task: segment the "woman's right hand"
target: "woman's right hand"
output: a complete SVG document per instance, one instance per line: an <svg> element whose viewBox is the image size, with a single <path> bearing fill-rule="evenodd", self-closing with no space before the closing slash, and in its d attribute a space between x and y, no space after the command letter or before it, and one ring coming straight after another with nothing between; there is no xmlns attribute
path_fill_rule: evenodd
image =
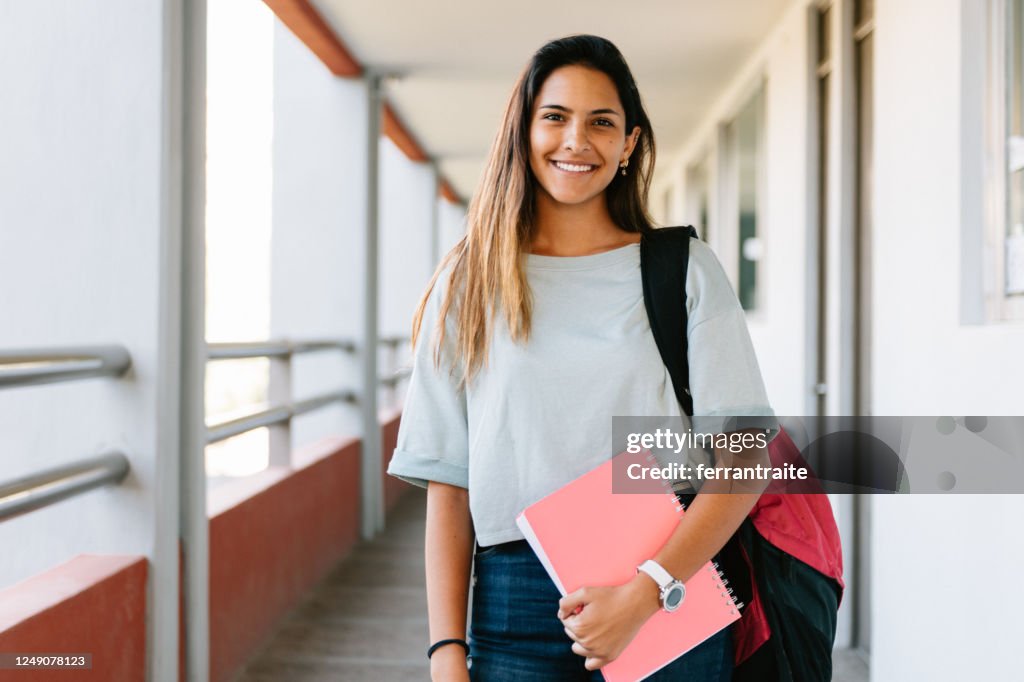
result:
<svg viewBox="0 0 1024 682"><path fill-rule="evenodd" d="M439 648L430 659L431 669L431 682L470 682L465 650L460 646L453 644Z"/></svg>

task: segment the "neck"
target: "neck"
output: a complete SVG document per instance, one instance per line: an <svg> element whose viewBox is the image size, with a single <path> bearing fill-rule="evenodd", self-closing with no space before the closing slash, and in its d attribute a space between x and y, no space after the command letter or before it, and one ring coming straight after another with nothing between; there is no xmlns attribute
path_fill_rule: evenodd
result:
<svg viewBox="0 0 1024 682"><path fill-rule="evenodd" d="M541 188L536 197L536 217L529 252L540 255L565 256L591 255L639 241L640 235L624 231L613 222L608 211L604 192L582 204L570 205L557 202Z"/></svg>

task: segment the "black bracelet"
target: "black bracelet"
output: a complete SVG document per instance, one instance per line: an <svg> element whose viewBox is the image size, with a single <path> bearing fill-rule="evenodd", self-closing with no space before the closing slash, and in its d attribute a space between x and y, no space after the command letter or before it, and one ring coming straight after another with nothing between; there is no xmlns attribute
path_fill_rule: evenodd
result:
<svg viewBox="0 0 1024 682"><path fill-rule="evenodd" d="M462 646L465 650L468 657L470 651L468 643L464 640L455 638L451 639L444 639L437 642L430 646L427 653L428 659L431 658L434 652L441 647L450 644L456 643Z"/></svg>

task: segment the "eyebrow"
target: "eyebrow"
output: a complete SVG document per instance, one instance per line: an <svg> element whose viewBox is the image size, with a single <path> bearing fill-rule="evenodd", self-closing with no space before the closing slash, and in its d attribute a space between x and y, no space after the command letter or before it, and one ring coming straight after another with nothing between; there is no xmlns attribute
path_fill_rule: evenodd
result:
<svg viewBox="0 0 1024 682"><path fill-rule="evenodd" d="M563 111L567 113L573 113L572 110L564 106L555 104L547 104L539 107L539 109L553 109ZM597 109L590 112L591 115L606 114L621 116L619 112L613 109L606 108L602 109Z"/></svg>

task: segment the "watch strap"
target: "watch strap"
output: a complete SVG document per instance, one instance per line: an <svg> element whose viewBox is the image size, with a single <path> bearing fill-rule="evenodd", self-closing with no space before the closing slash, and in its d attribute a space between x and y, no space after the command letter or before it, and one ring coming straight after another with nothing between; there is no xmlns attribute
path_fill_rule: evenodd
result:
<svg viewBox="0 0 1024 682"><path fill-rule="evenodd" d="M676 580L659 564L653 560L647 560L637 567L638 572L642 571L646 573L663 589Z"/></svg>

